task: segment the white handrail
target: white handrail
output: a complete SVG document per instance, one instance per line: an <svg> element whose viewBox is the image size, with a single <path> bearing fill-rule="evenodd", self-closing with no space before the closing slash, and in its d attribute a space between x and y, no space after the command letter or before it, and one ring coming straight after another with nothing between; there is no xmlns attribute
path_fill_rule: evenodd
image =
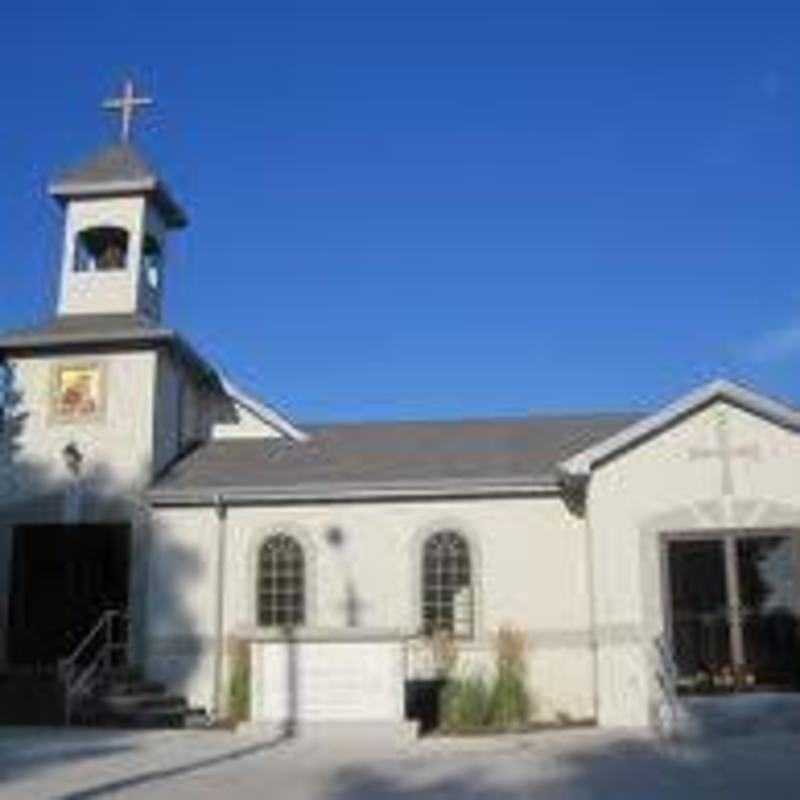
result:
<svg viewBox="0 0 800 800"><path fill-rule="evenodd" d="M97 622L70 655L58 663L59 674L64 685L65 699L65 722L67 726L71 723L75 699L89 694L94 687L109 674L113 665L113 655L115 651L123 650L127 663L127 638L121 643L114 641L114 621L127 619L127 614L118 610L113 609L103 612ZM93 642L98 642L98 649L87 665L81 669L79 665L80 658ZM97 640L102 633L103 640L101 645Z"/></svg>
<svg viewBox="0 0 800 800"><path fill-rule="evenodd" d="M75 663L82 653L95 637L97 633L108 625L110 619L120 613L118 610L105 610L88 634L80 642L71 655L59 662L59 668L68 669L71 665Z"/></svg>
<svg viewBox="0 0 800 800"><path fill-rule="evenodd" d="M678 681L679 675L670 639L666 633L655 638L654 647L657 658L657 676L663 697L663 704L658 722L662 734L671 738L677 735L681 712L681 702L678 692Z"/></svg>

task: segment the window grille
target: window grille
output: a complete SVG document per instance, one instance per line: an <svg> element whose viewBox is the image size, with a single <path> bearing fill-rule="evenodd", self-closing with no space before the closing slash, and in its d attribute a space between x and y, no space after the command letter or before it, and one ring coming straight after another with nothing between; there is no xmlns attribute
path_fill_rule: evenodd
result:
<svg viewBox="0 0 800 800"><path fill-rule="evenodd" d="M471 636L473 632L474 614L470 552L466 539L456 531L447 530L434 533L425 543L423 552L422 593L422 619L423 631L428 635L442 631L459 636Z"/></svg>
<svg viewBox="0 0 800 800"><path fill-rule="evenodd" d="M258 624L262 626L295 626L305 624L305 566L303 550L293 537L283 534L277 534L269 537L260 548L258 566L257 591L257 608Z"/></svg>

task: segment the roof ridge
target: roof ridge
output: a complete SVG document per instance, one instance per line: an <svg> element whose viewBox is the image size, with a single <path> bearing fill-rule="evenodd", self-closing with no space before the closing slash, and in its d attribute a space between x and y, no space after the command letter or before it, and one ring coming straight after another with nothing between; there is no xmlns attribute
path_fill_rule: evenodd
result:
<svg viewBox="0 0 800 800"><path fill-rule="evenodd" d="M337 420L318 422L303 422L302 427L311 429L359 427L389 425L398 426L431 425L488 424L498 424L557 421L573 421L607 419L611 420L623 418L629 419L646 417L649 411L606 411L567 412L537 412L526 415L495 416L481 417L476 416L447 418L395 419L390 418L362 420Z"/></svg>

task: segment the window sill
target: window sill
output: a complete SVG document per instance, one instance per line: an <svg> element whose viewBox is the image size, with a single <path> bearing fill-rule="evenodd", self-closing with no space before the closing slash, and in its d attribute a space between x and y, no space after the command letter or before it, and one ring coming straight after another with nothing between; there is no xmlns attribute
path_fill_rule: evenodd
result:
<svg viewBox="0 0 800 800"><path fill-rule="evenodd" d="M414 637L414 633L409 630L377 628L320 628L301 626L293 629L289 635L285 630L253 626L241 628L233 632L233 636L253 642L284 642L288 641L301 642L353 642L404 641Z"/></svg>

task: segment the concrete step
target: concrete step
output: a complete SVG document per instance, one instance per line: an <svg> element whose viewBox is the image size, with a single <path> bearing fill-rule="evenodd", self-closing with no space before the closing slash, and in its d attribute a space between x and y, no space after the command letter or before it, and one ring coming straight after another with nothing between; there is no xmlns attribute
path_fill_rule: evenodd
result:
<svg viewBox="0 0 800 800"><path fill-rule="evenodd" d="M84 717L85 723L93 726L104 727L142 729L179 728L185 727L186 714L184 709L177 711L166 709L140 709L123 712L111 712L95 709L93 713Z"/></svg>
<svg viewBox="0 0 800 800"><path fill-rule="evenodd" d="M165 710L185 711L187 704L185 698L179 696L162 693L155 693L143 694L118 694L112 695L104 694L94 700L92 705L111 711L117 711L124 713L135 710Z"/></svg>
<svg viewBox="0 0 800 800"><path fill-rule="evenodd" d="M138 666L125 665L114 667L111 671L111 678L112 682L124 683L135 682L144 680L143 669Z"/></svg>
<svg viewBox="0 0 800 800"><path fill-rule="evenodd" d="M145 680L140 669L126 667L116 669L110 683L99 696L80 704L74 710L72 723L120 727L145 728L183 727L188 723L198 727L206 724L205 709L188 709L185 697L167 693L162 683ZM63 725L65 720L64 688L55 676L30 673L0 674L0 724Z"/></svg>
<svg viewBox="0 0 800 800"><path fill-rule="evenodd" d="M113 680L104 689L104 694L109 695L128 695L139 694L162 693L166 691L164 684L156 681L140 680L131 680L127 681Z"/></svg>
<svg viewBox="0 0 800 800"><path fill-rule="evenodd" d="M95 697L84 703L81 709L81 717L85 724L131 728L149 728L184 727L190 715L185 697L169 693L162 683L145 679L140 668L125 667L116 670L107 686Z"/></svg>

